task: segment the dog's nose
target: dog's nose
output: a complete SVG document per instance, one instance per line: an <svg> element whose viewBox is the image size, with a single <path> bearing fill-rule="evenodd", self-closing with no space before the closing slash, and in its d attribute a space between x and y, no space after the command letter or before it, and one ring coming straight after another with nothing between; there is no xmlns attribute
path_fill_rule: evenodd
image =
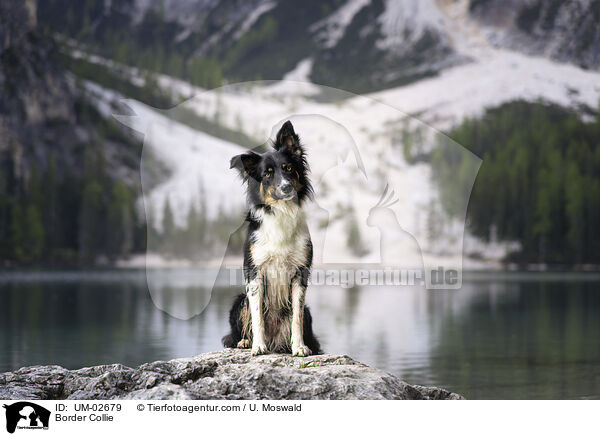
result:
<svg viewBox="0 0 600 436"><path fill-rule="evenodd" d="M293 187L291 184L287 184L282 186L281 187L282 194L283 193L287 195L292 193Z"/></svg>

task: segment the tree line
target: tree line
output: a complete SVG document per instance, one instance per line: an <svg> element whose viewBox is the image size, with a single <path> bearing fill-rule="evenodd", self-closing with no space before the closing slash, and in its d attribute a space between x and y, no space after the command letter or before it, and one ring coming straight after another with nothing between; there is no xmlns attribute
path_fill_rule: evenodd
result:
<svg viewBox="0 0 600 436"><path fill-rule="evenodd" d="M148 248L167 258L184 259L195 261L210 260L222 245L231 242L231 249L240 251L243 240L236 233L230 241L231 233L244 221L241 213L228 213L220 208L213 220L208 217L206 206L202 200L190 206L183 225L176 224L172 205L168 198L164 201L161 221L147 227L145 215L138 206L139 191L120 180L109 177L106 171L106 161L102 147L98 145L87 150L83 175L77 175L63 168L59 172L54 155L43 172L34 166L27 180L14 178L14 163L10 156L0 178L0 260L6 266L73 266L112 265L116 260L145 252L147 238L152 242Z"/></svg>
<svg viewBox="0 0 600 436"><path fill-rule="evenodd" d="M58 168L56 157L52 155L44 171L33 165L27 178L16 178L14 172L15 164L13 156L7 156L0 179L0 257L5 265L87 265L95 262L101 257L105 257L107 263L141 249L145 244L145 228L135 209L136 191L121 180L109 178L106 172L106 163L101 146L87 150L83 174L77 174L64 166Z"/></svg>
<svg viewBox="0 0 600 436"><path fill-rule="evenodd" d="M573 264L600 263L600 144L600 116L597 112L583 121L578 113L552 105L516 101L487 111L482 118L466 120L448 133L450 137L483 159L471 196L467 214L468 226L475 234L488 240L495 237L501 240L519 241L521 247L519 251L511 254L508 260L525 263ZM460 174L446 174L442 167L447 164L441 147L432 156L434 171L441 185L461 182Z"/></svg>
<svg viewBox="0 0 600 436"><path fill-rule="evenodd" d="M168 198L164 199L161 222L149 223L158 225L148 225L148 250L157 252L165 258L182 259L193 261L205 261L214 259L215 255L223 255L222 249L228 245L231 252L241 255L243 232L235 232L244 221L242 213L228 212L219 207L215 216L211 219L208 213L207 206L203 200L204 196L201 191L200 201L190 204L184 221L181 226L176 224L172 203Z"/></svg>

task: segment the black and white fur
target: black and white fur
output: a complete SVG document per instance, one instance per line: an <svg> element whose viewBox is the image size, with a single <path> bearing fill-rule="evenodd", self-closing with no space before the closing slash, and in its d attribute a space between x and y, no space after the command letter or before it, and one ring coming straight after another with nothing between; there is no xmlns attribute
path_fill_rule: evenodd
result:
<svg viewBox="0 0 600 436"><path fill-rule="evenodd" d="M228 347L251 348L253 356L270 352L290 352L297 357L321 353L319 342L312 332L312 320L309 310L305 305L305 295L312 262L312 243L302 208L303 202L311 197L312 189L308 176L308 167L304 151L291 123L287 121L278 132L273 151L260 154L251 151L231 158L231 168L237 169L247 186L247 197L249 209L246 219L248 223L247 237L244 246L244 273L246 284L246 292L237 296L230 312L231 333L223 337L223 344Z"/></svg>

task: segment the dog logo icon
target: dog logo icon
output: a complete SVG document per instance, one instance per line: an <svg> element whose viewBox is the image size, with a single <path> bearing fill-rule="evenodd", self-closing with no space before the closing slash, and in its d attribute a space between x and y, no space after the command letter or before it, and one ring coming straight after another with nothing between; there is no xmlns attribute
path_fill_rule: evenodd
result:
<svg viewBox="0 0 600 436"><path fill-rule="evenodd" d="M45 408L34 403L23 401L8 405L4 405L6 417L6 428L9 433L14 433L16 429L48 429L51 412Z"/></svg>

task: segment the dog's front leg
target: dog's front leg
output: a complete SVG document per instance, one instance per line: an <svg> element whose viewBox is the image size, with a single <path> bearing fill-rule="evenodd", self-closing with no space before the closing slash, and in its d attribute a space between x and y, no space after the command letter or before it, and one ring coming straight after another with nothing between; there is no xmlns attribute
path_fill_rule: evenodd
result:
<svg viewBox="0 0 600 436"><path fill-rule="evenodd" d="M291 289L292 293L292 317L291 340L292 356L307 356L311 354L311 351L304 343L303 333L304 311L306 288L301 278L297 276L292 281Z"/></svg>
<svg viewBox="0 0 600 436"><path fill-rule="evenodd" d="M265 340L265 332L263 308L264 282L261 274L257 274L247 285L246 291L251 313L252 337L252 355L264 354L268 351Z"/></svg>

